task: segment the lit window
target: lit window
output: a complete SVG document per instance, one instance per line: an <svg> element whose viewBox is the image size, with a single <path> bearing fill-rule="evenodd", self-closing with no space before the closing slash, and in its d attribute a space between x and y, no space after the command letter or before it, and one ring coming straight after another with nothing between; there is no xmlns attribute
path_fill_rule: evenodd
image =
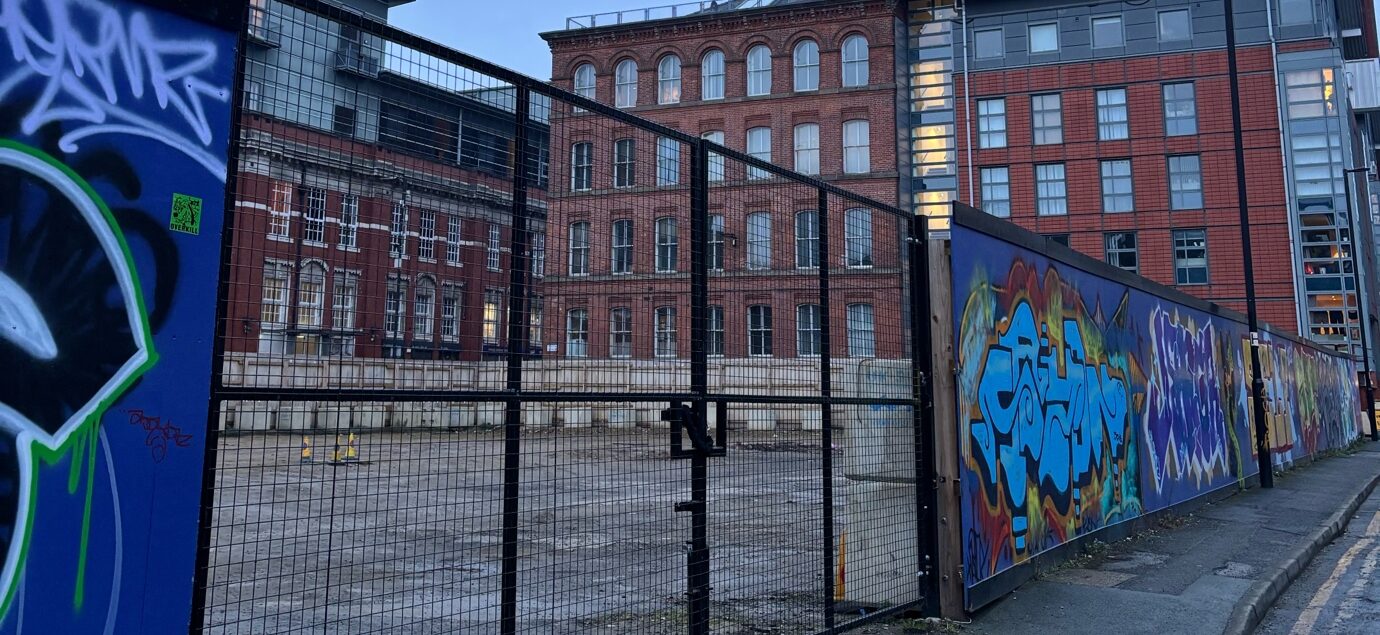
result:
<svg viewBox="0 0 1380 635"><path fill-rule="evenodd" d="M771 52L765 45L757 45L748 51L747 62L748 96L770 95L772 82L771 75Z"/></svg>
<svg viewBox="0 0 1380 635"><path fill-rule="evenodd" d="M287 311L289 291L289 268L285 265L266 262L264 266L261 311L261 321L265 326L274 325L283 326L287 321Z"/></svg>
<svg viewBox="0 0 1380 635"><path fill-rule="evenodd" d="M658 104L675 104L680 102L681 94L681 62L678 56L670 55L663 58L658 65Z"/></svg>
<svg viewBox="0 0 1380 635"><path fill-rule="evenodd" d="M855 34L845 39L842 48L842 86L847 87L854 87L869 85L869 50L868 43L865 37Z"/></svg>
<svg viewBox="0 0 1380 635"><path fill-rule="evenodd" d="M485 343L494 344L499 343L499 336L502 311L503 291L490 289L485 291L483 310L482 336Z"/></svg>
<svg viewBox="0 0 1380 635"><path fill-rule="evenodd" d="M794 50L794 90L798 92L819 90L819 51L817 43L812 40L804 40L797 44Z"/></svg>
<svg viewBox="0 0 1380 635"><path fill-rule="evenodd" d="M616 67L615 80L616 84L615 105L621 108L634 107L637 102L637 70L636 63L631 60L623 60Z"/></svg>

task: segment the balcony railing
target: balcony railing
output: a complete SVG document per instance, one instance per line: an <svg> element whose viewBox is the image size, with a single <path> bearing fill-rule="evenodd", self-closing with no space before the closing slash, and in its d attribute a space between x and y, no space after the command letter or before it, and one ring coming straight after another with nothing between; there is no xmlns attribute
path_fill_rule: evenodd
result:
<svg viewBox="0 0 1380 635"><path fill-rule="evenodd" d="M573 30L627 24L697 15L704 15L767 7L777 3L781 0L703 0L677 4L571 17L566 19L566 30Z"/></svg>

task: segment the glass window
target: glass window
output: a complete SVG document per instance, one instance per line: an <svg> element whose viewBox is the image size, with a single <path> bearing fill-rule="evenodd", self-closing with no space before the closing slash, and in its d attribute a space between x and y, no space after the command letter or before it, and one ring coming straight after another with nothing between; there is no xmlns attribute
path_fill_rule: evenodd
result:
<svg viewBox="0 0 1380 635"><path fill-rule="evenodd" d="M441 325L441 338L452 341L458 338L458 323L460 316L459 291L456 287L448 285L443 288L442 298Z"/></svg>
<svg viewBox="0 0 1380 635"><path fill-rule="evenodd" d="M1092 26L1092 48L1123 47L1124 43L1122 20L1120 16L1094 17L1091 22Z"/></svg>
<svg viewBox="0 0 1380 635"><path fill-rule="evenodd" d="M680 143L668 137L659 137L657 141L657 185L662 186L675 185L679 183L680 169Z"/></svg>
<svg viewBox="0 0 1380 635"><path fill-rule="evenodd" d="M1312 0L1279 0L1280 25L1309 24L1314 22Z"/></svg>
<svg viewBox="0 0 1380 635"><path fill-rule="evenodd" d="M985 149L992 148L1005 148L1007 144L1007 134L1005 99L1000 97L995 99L983 99L977 101L979 141L979 148Z"/></svg>
<svg viewBox="0 0 1380 635"><path fill-rule="evenodd" d="M1197 126L1195 85L1191 82L1164 84L1162 90L1164 106L1164 123L1166 136L1196 135L1198 130Z"/></svg>
<svg viewBox="0 0 1380 635"><path fill-rule="evenodd" d="M414 302L414 338L421 340L430 340L433 333L433 320L435 301L435 283L426 278L422 278L416 288Z"/></svg>
<svg viewBox="0 0 1380 635"><path fill-rule="evenodd" d="M1062 163L1054 164L1040 164L1035 166L1037 190L1037 205L1039 215L1063 215L1068 213L1067 204L1067 195L1065 179L1065 169Z"/></svg>
<svg viewBox="0 0 1380 635"><path fill-rule="evenodd" d="M303 239L308 242L319 243L324 243L326 196L325 190L318 188L306 188L305 196L306 206L304 217L304 232Z"/></svg>
<svg viewBox="0 0 1380 635"><path fill-rule="evenodd" d="M771 162L771 129L767 127L757 127L747 130L747 154L753 157L767 162ZM748 167L747 174L749 179L765 179L769 177L769 173L758 168Z"/></svg>
<svg viewBox="0 0 1380 635"><path fill-rule="evenodd" d="M1103 212L1128 212L1134 210L1133 184L1131 169L1131 161L1127 159L1101 161L1100 165Z"/></svg>
<svg viewBox="0 0 1380 635"><path fill-rule="evenodd" d="M1057 22L1029 26L1029 53L1041 53L1056 52L1059 47L1059 31Z"/></svg>
<svg viewBox="0 0 1380 635"><path fill-rule="evenodd" d="M797 356L817 356L821 354L822 348L821 313L821 305L813 304L803 304L797 306L796 316Z"/></svg>
<svg viewBox="0 0 1380 635"><path fill-rule="evenodd" d="M709 356L724 356L724 310L722 306L713 305L708 307L706 331L706 351Z"/></svg>
<svg viewBox="0 0 1380 635"><path fill-rule="evenodd" d="M793 58L794 62L794 90L798 92L819 90L819 53L818 44L812 40L807 39L800 42L795 46Z"/></svg>
<svg viewBox="0 0 1380 635"><path fill-rule="evenodd" d="M1061 96L1057 94L1032 95L1033 133L1033 143L1037 145L1056 144L1062 143L1062 125Z"/></svg>
<svg viewBox="0 0 1380 635"><path fill-rule="evenodd" d="M303 267L299 275L299 282L297 304L297 316L296 320L298 328L315 329L319 328L323 325L326 272L322 266L313 262Z"/></svg>
<svg viewBox="0 0 1380 635"><path fill-rule="evenodd" d="M591 64L582 64L576 70L574 76L574 92L579 96L587 98L592 100L596 98L596 78L594 66Z"/></svg>
<svg viewBox="0 0 1380 635"><path fill-rule="evenodd" d="M975 58L980 59L1000 58L1004 56L1004 31L1000 28L975 31L974 36Z"/></svg>
<svg viewBox="0 0 1380 635"><path fill-rule="evenodd" d="M772 356L772 307L765 305L754 305L749 307L748 316L749 356Z"/></svg>
<svg viewBox="0 0 1380 635"><path fill-rule="evenodd" d="M1171 210L1202 209L1204 205L1200 167L1200 160L1198 155L1168 156L1169 187L1171 195Z"/></svg>
<svg viewBox="0 0 1380 635"><path fill-rule="evenodd" d="M868 43L865 37L855 34L845 39L842 48L842 83L844 87L854 87L869 85L869 50Z"/></svg>
<svg viewBox="0 0 1380 635"><path fill-rule="evenodd" d="M751 96L766 95L771 93L771 51L764 45L758 45L749 50L747 58L747 73L748 87L747 94Z"/></svg>
<svg viewBox="0 0 1380 635"><path fill-rule="evenodd" d="M573 222L569 228L570 255L569 268L570 275L590 275L590 259L589 222Z"/></svg>
<svg viewBox="0 0 1380 635"><path fill-rule="evenodd" d="M486 268L490 271L497 271L501 270L501 227L497 224L490 223L488 230L488 240L486 248Z"/></svg>
<svg viewBox="0 0 1380 635"><path fill-rule="evenodd" d="M390 257L395 258L401 258L405 252L407 225L407 208L405 203L401 201L395 201L392 207L390 222Z"/></svg>
<svg viewBox="0 0 1380 635"><path fill-rule="evenodd" d="M711 151L707 153L708 171L708 181L715 182L723 181L725 177L725 158L720 154ZM724 142L724 133L721 131L709 131L702 134L701 138L705 140L722 146Z"/></svg>
<svg viewBox="0 0 1380 635"><path fill-rule="evenodd" d="M678 266L678 234L677 221L673 216L656 219L655 225L656 269L658 273L672 273L676 271Z"/></svg>
<svg viewBox="0 0 1380 635"><path fill-rule="evenodd" d="M854 268L869 267L873 266L873 233L872 216L870 210L862 208L856 208L845 211L846 262L848 267Z"/></svg>
<svg viewBox="0 0 1380 635"><path fill-rule="evenodd" d="M847 305L847 331L850 357L875 357L875 339L874 310L871 304L858 303Z"/></svg>
<svg viewBox="0 0 1380 635"><path fill-rule="evenodd" d="M482 335L484 342L496 345L499 341L500 326L502 314L503 291L490 289L485 291L483 312Z"/></svg>
<svg viewBox="0 0 1380 635"><path fill-rule="evenodd" d="M333 329L340 331L348 331L355 328L355 317L358 295L359 276L355 274L336 273L333 280L332 325Z"/></svg>
<svg viewBox="0 0 1380 635"><path fill-rule="evenodd" d="M263 273L263 283L261 299L261 321L266 325L281 325L287 323L287 311L289 291L289 274L287 265L266 262Z"/></svg>
<svg viewBox="0 0 1380 635"><path fill-rule="evenodd" d="M801 174L812 175L819 175L819 125L810 123L797 125L794 129L794 169Z"/></svg>
<svg viewBox="0 0 1380 635"><path fill-rule="evenodd" d="M616 65L615 79L616 83L615 106L622 108L635 106L637 102L637 79L638 70L636 64L633 60L623 60Z"/></svg>
<svg viewBox="0 0 1380 635"><path fill-rule="evenodd" d="M723 52L718 50L711 50L705 54L701 66L701 78L702 100L713 100L725 98L725 58Z"/></svg>
<svg viewBox="0 0 1380 635"><path fill-rule="evenodd" d="M392 338L402 337L403 323L406 311L404 306L406 290L406 282L397 278L389 278L385 299L385 328L386 336Z"/></svg>
<svg viewBox="0 0 1380 635"><path fill-rule="evenodd" d="M1176 277L1176 283L1181 285L1202 284L1207 284L1209 279L1208 274L1206 234L1205 229L1189 229L1173 231Z"/></svg>
<svg viewBox="0 0 1380 635"><path fill-rule="evenodd" d="M280 183L274 184L270 204L270 218L269 235L280 238L285 238L289 237L291 215L293 206L294 188L290 184Z"/></svg>
<svg viewBox="0 0 1380 635"><path fill-rule="evenodd" d="M724 217L720 215L711 215L709 226L708 257L708 269L720 272L724 267Z"/></svg>
<svg viewBox="0 0 1380 635"><path fill-rule="evenodd" d="M674 55L668 55L662 59L658 65L658 104L675 104L680 102L681 92L681 63L680 58Z"/></svg>
<svg viewBox="0 0 1380 635"><path fill-rule="evenodd" d="M797 213L795 218L796 268L814 268L819 266L819 236L818 213L814 210L806 210Z"/></svg>
<svg viewBox="0 0 1380 635"><path fill-rule="evenodd" d="M1099 140L1119 140L1129 138L1129 130L1127 100L1127 94L1124 88L1098 90L1096 94L1097 102L1098 136Z"/></svg>
<svg viewBox="0 0 1380 635"><path fill-rule="evenodd" d="M348 194L342 198L342 210L339 236L338 241L339 246L349 248L357 247L357 241L359 221L359 201L356 195Z"/></svg>
<svg viewBox="0 0 1380 635"><path fill-rule="evenodd" d="M1192 30L1189 9L1178 9L1173 10L1161 11L1158 15L1158 39L1162 42L1180 41L1192 39Z"/></svg>
<svg viewBox="0 0 1380 635"><path fill-rule="evenodd" d="M571 175L571 191L589 191L592 187L593 147L588 141L572 144Z"/></svg>
<svg viewBox="0 0 1380 635"><path fill-rule="evenodd" d="M632 356L632 313L630 308L621 307L612 309L610 313L610 332L609 355L615 358L627 358Z"/></svg>
<svg viewBox="0 0 1380 635"><path fill-rule="evenodd" d="M529 302L529 330L528 339L530 350L536 352L540 352L543 346L544 302L544 297L540 296L533 296Z"/></svg>
<svg viewBox="0 0 1380 635"><path fill-rule="evenodd" d="M758 212L747 215L748 251L747 265L749 269L770 269L772 257L771 232L771 216L765 212Z"/></svg>
<svg viewBox="0 0 1380 635"><path fill-rule="evenodd" d="M461 251L462 234L460 217L455 215L450 215L447 219L446 246L446 259L448 264L459 264Z"/></svg>
<svg viewBox="0 0 1380 635"><path fill-rule="evenodd" d="M614 141L614 159L613 184L614 188L631 187L635 185L635 162L636 148L634 139L627 138Z"/></svg>
<svg viewBox="0 0 1380 635"><path fill-rule="evenodd" d="M1070 242L1070 234L1066 233L1055 233L1051 234L1041 234L1050 241L1068 248Z"/></svg>
<svg viewBox="0 0 1380 635"><path fill-rule="evenodd" d="M1137 236L1135 232L1108 232L1104 236L1105 259L1107 263L1132 273L1138 273L1138 261Z"/></svg>
<svg viewBox="0 0 1380 635"><path fill-rule="evenodd" d="M566 337L566 357L586 357L588 353L588 311L584 309L573 309L567 312Z"/></svg>
<svg viewBox="0 0 1380 635"><path fill-rule="evenodd" d="M546 236L544 231L536 231L531 234L531 267L532 275L537 278L543 278L545 274L546 260Z"/></svg>
<svg viewBox="0 0 1380 635"><path fill-rule="evenodd" d="M981 184L981 208L987 213L993 216L1004 218L1010 217L1011 211L1009 169L1005 166L982 168L980 172Z"/></svg>
<svg viewBox="0 0 1380 635"><path fill-rule="evenodd" d="M631 273L633 264L633 220L622 219L614 221L612 228L612 234L611 273L616 274L624 274Z"/></svg>
<svg viewBox="0 0 1380 635"><path fill-rule="evenodd" d="M866 120L852 120L844 122L843 126L844 174L864 174L870 172L870 123Z"/></svg>
<svg viewBox="0 0 1380 635"><path fill-rule="evenodd" d="M418 254L419 258L430 260L435 258L435 237L436 216L434 211L426 210L419 211L419 231Z"/></svg>
<svg viewBox="0 0 1380 635"><path fill-rule="evenodd" d="M673 358L678 355L677 338L676 307L656 307L654 317L654 353L657 358Z"/></svg>

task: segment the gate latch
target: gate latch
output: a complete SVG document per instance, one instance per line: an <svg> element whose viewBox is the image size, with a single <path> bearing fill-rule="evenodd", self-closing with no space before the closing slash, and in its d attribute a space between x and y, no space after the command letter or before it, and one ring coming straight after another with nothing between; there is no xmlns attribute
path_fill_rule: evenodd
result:
<svg viewBox="0 0 1380 635"><path fill-rule="evenodd" d="M671 430L671 458L689 458L697 454L708 457L725 455L725 448L715 447L715 442L709 436L704 422L696 421L693 409L688 403L672 403L671 407L661 412L661 420L669 423ZM693 447L690 451L685 449L682 440L682 434L688 434Z"/></svg>

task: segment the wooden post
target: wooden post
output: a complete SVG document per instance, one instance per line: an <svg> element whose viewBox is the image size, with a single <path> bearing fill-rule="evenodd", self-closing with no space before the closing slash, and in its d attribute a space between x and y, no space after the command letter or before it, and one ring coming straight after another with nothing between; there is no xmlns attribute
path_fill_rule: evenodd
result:
<svg viewBox="0 0 1380 635"><path fill-rule="evenodd" d="M933 379L935 462L938 481L936 496L939 526L937 563L940 576L940 615L946 619L961 620L966 618L963 572L959 450L960 441L956 401L952 280L950 270L950 241L946 239L930 239L929 286L931 297L930 335L932 343L934 375Z"/></svg>

